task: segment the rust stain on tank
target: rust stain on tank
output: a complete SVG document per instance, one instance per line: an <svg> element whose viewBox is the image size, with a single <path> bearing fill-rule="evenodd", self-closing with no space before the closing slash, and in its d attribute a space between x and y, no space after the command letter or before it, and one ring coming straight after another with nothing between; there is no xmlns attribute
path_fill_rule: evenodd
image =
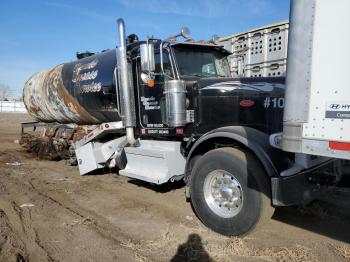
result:
<svg viewBox="0 0 350 262"><path fill-rule="evenodd" d="M63 65L58 65L52 69L34 74L25 84L23 91L23 99L26 107L31 116L40 121L46 122L77 123L94 124L100 122L83 108L79 103L76 98L73 97L64 86L62 78L62 71Z"/></svg>

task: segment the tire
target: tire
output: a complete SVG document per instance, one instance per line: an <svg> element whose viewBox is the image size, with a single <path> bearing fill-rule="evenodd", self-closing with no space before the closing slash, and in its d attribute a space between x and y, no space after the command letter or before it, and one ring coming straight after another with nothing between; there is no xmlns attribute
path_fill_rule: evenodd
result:
<svg viewBox="0 0 350 262"><path fill-rule="evenodd" d="M270 219L274 210L271 205L269 180L263 168L256 158L248 150L225 147L209 151L196 162L191 173L190 188L191 203L196 214L204 224L215 232L228 236L237 236L245 234L251 231L258 223L263 224L266 219Z"/></svg>

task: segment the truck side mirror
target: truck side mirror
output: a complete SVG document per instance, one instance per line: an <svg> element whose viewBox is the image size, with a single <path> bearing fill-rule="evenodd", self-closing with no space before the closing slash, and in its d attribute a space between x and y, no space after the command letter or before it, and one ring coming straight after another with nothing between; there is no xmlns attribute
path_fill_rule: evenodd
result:
<svg viewBox="0 0 350 262"><path fill-rule="evenodd" d="M191 38L191 34L189 28L185 26L183 27L182 27L180 35L185 38L188 39L189 39Z"/></svg>
<svg viewBox="0 0 350 262"><path fill-rule="evenodd" d="M155 71L155 59L154 48L154 44L147 41L147 43L143 44L140 45L141 66L142 73L143 72L148 73L148 74Z"/></svg>

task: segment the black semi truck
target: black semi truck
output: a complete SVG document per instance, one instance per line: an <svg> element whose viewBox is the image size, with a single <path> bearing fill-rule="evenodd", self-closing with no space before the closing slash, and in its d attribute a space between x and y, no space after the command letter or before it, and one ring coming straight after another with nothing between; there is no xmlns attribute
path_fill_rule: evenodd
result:
<svg viewBox="0 0 350 262"><path fill-rule="evenodd" d="M49 136L55 146L59 142L70 149L72 162L78 163L81 176L97 169L117 167L121 175L157 184L162 184L181 180L185 181L187 198L191 201L194 211L205 225L215 231L225 235L239 235L247 233L260 222L271 217L274 207L307 203L340 180L341 172L339 160L323 157L282 151L278 146L278 136L272 136L282 131L285 85L285 78L231 78L227 58L230 53L215 43L194 42L186 28L178 35L165 40L150 38L141 42L136 35L125 36L124 20L118 19L120 44L116 49L94 54L80 55L77 61L57 66L47 71L35 74L26 83L24 89L24 101L28 111L37 121L53 125L64 125L65 131ZM69 127L83 135L78 139L74 136L65 136ZM181 36L187 40L178 41Z"/></svg>

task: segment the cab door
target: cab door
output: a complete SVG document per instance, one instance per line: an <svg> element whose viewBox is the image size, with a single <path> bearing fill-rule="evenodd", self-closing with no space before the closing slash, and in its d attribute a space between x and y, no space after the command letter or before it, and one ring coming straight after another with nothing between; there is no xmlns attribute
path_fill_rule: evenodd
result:
<svg viewBox="0 0 350 262"><path fill-rule="evenodd" d="M158 130L167 128L164 122L165 118L164 86L165 80L172 77L169 54L165 49L163 52L163 66L165 75L161 74L160 56L159 52L155 53L155 72L154 86L150 86L143 81L141 73L140 72L139 83L138 97L139 101L139 118L140 124L144 134L152 134L163 133Z"/></svg>

